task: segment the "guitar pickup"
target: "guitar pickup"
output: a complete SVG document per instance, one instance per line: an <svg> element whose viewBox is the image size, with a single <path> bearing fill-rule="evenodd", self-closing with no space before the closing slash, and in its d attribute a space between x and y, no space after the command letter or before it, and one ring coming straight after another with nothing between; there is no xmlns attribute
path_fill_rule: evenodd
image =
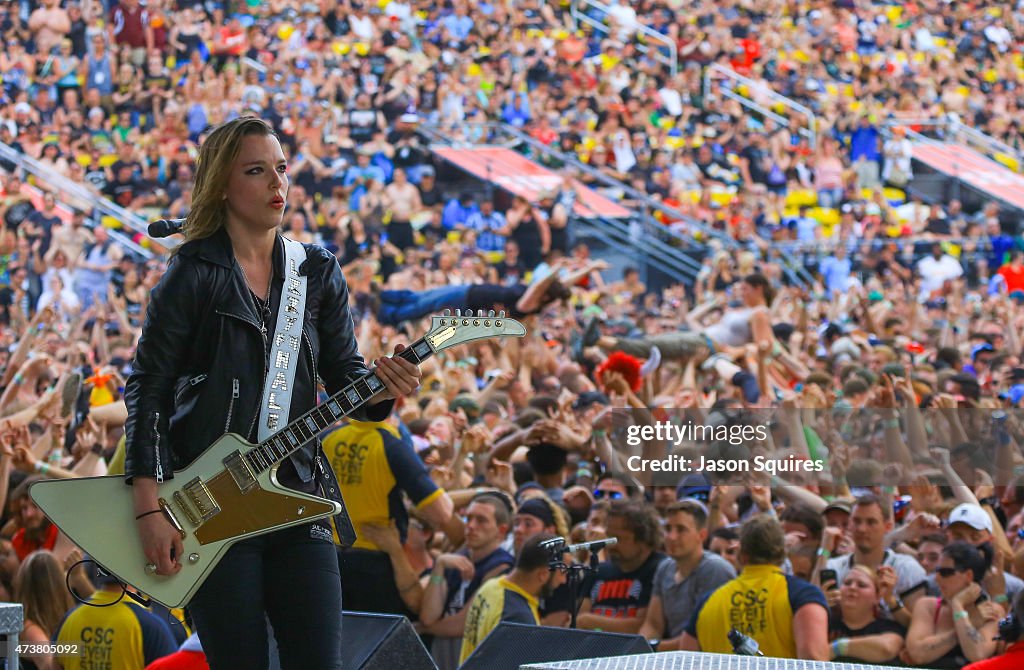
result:
<svg viewBox="0 0 1024 670"><path fill-rule="evenodd" d="M195 507L199 514L200 520L204 522L222 511L203 481L197 477L186 484L183 489L191 502Z"/></svg>
<svg viewBox="0 0 1024 670"><path fill-rule="evenodd" d="M257 480L255 475L239 451L236 450L222 461L235 483L243 495L248 492L257 486Z"/></svg>

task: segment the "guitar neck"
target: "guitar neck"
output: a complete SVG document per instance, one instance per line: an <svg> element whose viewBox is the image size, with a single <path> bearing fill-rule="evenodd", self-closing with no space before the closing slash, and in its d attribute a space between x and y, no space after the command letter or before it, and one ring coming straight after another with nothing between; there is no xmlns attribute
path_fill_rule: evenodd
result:
<svg viewBox="0 0 1024 670"><path fill-rule="evenodd" d="M282 461L327 428L364 405L386 387L373 371L356 380L331 397L268 438L242 456L255 474L262 473ZM417 365L431 357L434 351L425 338L421 338L396 355Z"/></svg>

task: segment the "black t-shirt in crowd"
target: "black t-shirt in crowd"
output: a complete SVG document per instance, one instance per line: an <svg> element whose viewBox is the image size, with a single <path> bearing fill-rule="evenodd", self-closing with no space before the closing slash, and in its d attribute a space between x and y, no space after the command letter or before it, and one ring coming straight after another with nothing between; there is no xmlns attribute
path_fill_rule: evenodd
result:
<svg viewBox="0 0 1024 670"><path fill-rule="evenodd" d="M887 633L896 633L902 636L906 636L906 629L897 622L886 619L876 619L864 627L857 629L850 629L839 617L831 616L829 634L830 640L841 638L852 638L863 637ZM848 657L836 657L833 662L858 663L864 663L863 659ZM898 656L883 663L874 663L878 665L900 665Z"/></svg>
<svg viewBox="0 0 1024 670"><path fill-rule="evenodd" d="M84 176L84 180L93 185L98 191L105 191L108 182L105 170L97 165L88 169Z"/></svg>
<svg viewBox="0 0 1024 670"><path fill-rule="evenodd" d="M53 227L60 224L61 220L59 216L55 215L50 216L38 210L29 216L29 220L33 225L38 226L41 230L40 238L42 239L40 254L45 254L49 248L52 238L52 231Z"/></svg>
<svg viewBox="0 0 1024 670"><path fill-rule="evenodd" d="M421 184L416 186L420 192L421 201L425 208L430 208L443 203L443 193L439 187L435 184L429 190L424 188Z"/></svg>
<svg viewBox="0 0 1024 670"><path fill-rule="evenodd" d="M952 231L950 223L946 218L930 218L924 230L926 232L938 235L950 235Z"/></svg>
<svg viewBox="0 0 1024 670"><path fill-rule="evenodd" d="M740 156L748 160L748 170L752 181L759 184L767 184L768 176L768 172L765 165L766 152L757 147L750 145L740 151Z"/></svg>
<svg viewBox="0 0 1024 670"><path fill-rule="evenodd" d="M521 280L526 271L525 265L520 258L516 262L512 263L507 260L503 260L494 265L500 282L506 285L516 284Z"/></svg>
<svg viewBox="0 0 1024 670"><path fill-rule="evenodd" d="M565 583L556 588L550 596L541 599L538 604L538 610L542 619L549 615L561 612L572 612L572 594L569 585Z"/></svg>
<svg viewBox="0 0 1024 670"><path fill-rule="evenodd" d="M649 604L653 588L653 578L658 566L667 558L664 554L653 551L647 560L635 571L623 572L609 560L600 564L597 572L589 583L585 592L591 601L591 613L613 618L637 618L639 608L646 608Z"/></svg>
<svg viewBox="0 0 1024 670"><path fill-rule="evenodd" d="M171 87L171 80L169 74L165 71L148 74L146 75L143 82L143 90L147 91L154 87L158 90L164 90Z"/></svg>
<svg viewBox="0 0 1024 670"><path fill-rule="evenodd" d="M13 173L17 168L16 164L6 159L0 159L0 166L6 173ZM13 140L7 145L12 149L19 153L24 153L24 148L20 143L15 140Z"/></svg>
<svg viewBox="0 0 1024 670"><path fill-rule="evenodd" d="M134 179L123 182L115 180L107 184L103 192L112 200L123 207L128 207L134 199L137 191L137 185Z"/></svg>

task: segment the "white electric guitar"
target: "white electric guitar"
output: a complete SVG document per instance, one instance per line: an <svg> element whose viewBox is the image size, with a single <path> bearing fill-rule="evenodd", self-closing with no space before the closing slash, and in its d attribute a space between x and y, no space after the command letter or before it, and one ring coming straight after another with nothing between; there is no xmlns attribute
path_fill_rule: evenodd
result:
<svg viewBox="0 0 1024 670"><path fill-rule="evenodd" d="M180 533L185 551L178 559L183 568L174 576L155 575L144 554L134 518L132 487L125 485L123 476L111 476L39 481L30 488L30 495L51 521L103 569L152 599L172 608L186 605L231 545L240 540L339 514L343 507L334 501L288 489L277 483L276 474L279 465L293 452L385 389L383 384L372 371L256 446L236 434L225 434L171 480L157 485L159 505ZM398 355L417 364L441 350L479 339L526 335L525 326L501 313L459 313L433 316L430 332Z"/></svg>

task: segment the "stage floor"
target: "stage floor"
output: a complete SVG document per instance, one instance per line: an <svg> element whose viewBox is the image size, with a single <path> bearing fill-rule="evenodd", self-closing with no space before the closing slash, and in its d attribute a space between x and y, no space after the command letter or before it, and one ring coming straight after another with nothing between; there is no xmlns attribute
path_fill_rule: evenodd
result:
<svg viewBox="0 0 1024 670"><path fill-rule="evenodd" d="M883 666L771 658L688 652L667 652L661 653L570 661L534 663L521 666L521 670L883 670Z"/></svg>

